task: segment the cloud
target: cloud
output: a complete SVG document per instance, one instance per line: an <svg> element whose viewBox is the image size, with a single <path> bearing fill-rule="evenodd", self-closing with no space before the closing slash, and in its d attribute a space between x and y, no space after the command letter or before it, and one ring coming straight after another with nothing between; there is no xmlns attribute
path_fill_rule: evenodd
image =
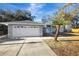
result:
<svg viewBox="0 0 79 59"><path fill-rule="evenodd" d="M28 9L27 10L31 11L32 15L36 15L37 17L37 15L42 13L41 8L44 8L42 7L46 4L39 4L31 3Z"/></svg>
<svg viewBox="0 0 79 59"><path fill-rule="evenodd" d="M26 9L30 11L31 11L32 15L35 16L36 16L36 20L40 20L41 19L45 16L49 16L47 15L52 16L53 16L55 12L56 12L58 8L63 6L63 4L57 4L59 3L55 4L49 4L49 5L44 3L43 4L37 3L32 3L28 5L30 6ZM48 9L50 10L44 8L50 8L50 5L52 5L52 8L51 6L52 9Z"/></svg>
<svg viewBox="0 0 79 59"><path fill-rule="evenodd" d="M29 8L27 10L31 11L31 12L33 16L37 16L36 17L35 21L41 21L44 16L49 16L47 15L52 16L57 9L53 9L53 7L51 10L47 11L47 12L42 10L43 7L47 5L45 4L37 4L31 3L33 4L30 4Z"/></svg>
<svg viewBox="0 0 79 59"><path fill-rule="evenodd" d="M26 9L30 11L31 11L33 17L34 16L37 17L33 20L35 21L41 21L41 20L43 13L42 8L46 5L44 4L36 3L32 3L28 5L30 6Z"/></svg>

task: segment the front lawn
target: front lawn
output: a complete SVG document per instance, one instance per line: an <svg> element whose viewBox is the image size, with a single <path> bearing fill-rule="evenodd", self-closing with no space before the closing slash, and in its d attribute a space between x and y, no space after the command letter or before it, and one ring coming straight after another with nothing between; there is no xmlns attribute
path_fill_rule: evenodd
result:
<svg viewBox="0 0 79 59"><path fill-rule="evenodd" d="M44 40L45 43L48 44L49 47L59 56L78 56L79 54L79 40L61 40L58 42L56 42L52 39L48 39L50 40Z"/></svg>

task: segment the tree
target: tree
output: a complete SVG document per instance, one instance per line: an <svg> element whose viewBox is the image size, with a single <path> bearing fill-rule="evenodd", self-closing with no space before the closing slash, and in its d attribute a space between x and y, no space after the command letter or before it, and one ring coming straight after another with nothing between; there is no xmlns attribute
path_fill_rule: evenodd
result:
<svg viewBox="0 0 79 59"><path fill-rule="evenodd" d="M1 9L0 12L0 21L3 22L12 21L14 17L14 15L13 11L7 9L5 10Z"/></svg>
<svg viewBox="0 0 79 59"><path fill-rule="evenodd" d="M63 12L59 15L55 15L57 16L53 18L52 25L55 25L56 27L56 29L55 40L56 41L58 42L58 40L57 40L59 32L61 25L64 26L70 23L73 18L71 15L67 14L64 12Z"/></svg>
<svg viewBox="0 0 79 59"><path fill-rule="evenodd" d="M72 27L75 28L79 28L79 15L78 15L74 17L72 21Z"/></svg>
<svg viewBox="0 0 79 59"><path fill-rule="evenodd" d="M72 25L73 28L79 28L79 7L77 7L72 11L69 13L73 16Z"/></svg>
<svg viewBox="0 0 79 59"><path fill-rule="evenodd" d="M75 4L72 3L68 3L66 4L61 8L60 8L56 14L53 19L52 24L56 26L56 28L55 41L59 42L57 41L59 40L57 40L59 32L61 25L65 26L65 25L70 23L73 18L73 16L71 16L71 15L64 12L65 9Z"/></svg>
<svg viewBox="0 0 79 59"><path fill-rule="evenodd" d="M26 10L18 10L20 9L13 11L8 9L2 10L4 9L0 9L0 22L6 22L13 21L17 21L28 20L32 21L34 18L34 16L32 16L30 11Z"/></svg>
<svg viewBox="0 0 79 59"><path fill-rule="evenodd" d="M28 11L24 10L16 10L15 13L15 20L19 21L24 20L31 20L32 21L33 20L33 16L31 16L31 12L27 10Z"/></svg>

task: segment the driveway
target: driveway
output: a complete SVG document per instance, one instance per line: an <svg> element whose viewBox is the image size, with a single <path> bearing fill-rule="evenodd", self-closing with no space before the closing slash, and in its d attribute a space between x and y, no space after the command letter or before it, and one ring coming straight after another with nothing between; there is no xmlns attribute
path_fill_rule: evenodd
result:
<svg viewBox="0 0 79 59"><path fill-rule="evenodd" d="M47 45L42 41L45 39L52 39L55 37L24 37L20 39L9 39L5 37L7 36L1 36L0 39L0 56L56 56L56 54L47 46L49 45ZM70 37L59 37L58 40L68 40L66 39L71 40L79 40L79 37L78 39L79 36L72 36Z"/></svg>
<svg viewBox="0 0 79 59"><path fill-rule="evenodd" d="M56 56L56 54L41 40L43 39L47 39L44 37L24 37L26 38L22 38L22 40L17 39L17 40L6 39L6 37L4 40L0 40L0 56ZM50 38L51 37L47 38L50 39Z"/></svg>

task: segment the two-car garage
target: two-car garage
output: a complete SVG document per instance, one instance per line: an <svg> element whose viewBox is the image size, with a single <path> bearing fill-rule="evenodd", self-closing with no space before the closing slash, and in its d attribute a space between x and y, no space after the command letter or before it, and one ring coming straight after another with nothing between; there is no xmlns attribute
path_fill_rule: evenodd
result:
<svg viewBox="0 0 79 59"><path fill-rule="evenodd" d="M32 23L17 23L13 24L15 23L8 24L8 36L9 38L13 38L26 37L38 36L42 36L43 34L43 25L38 23L34 23L30 22Z"/></svg>

